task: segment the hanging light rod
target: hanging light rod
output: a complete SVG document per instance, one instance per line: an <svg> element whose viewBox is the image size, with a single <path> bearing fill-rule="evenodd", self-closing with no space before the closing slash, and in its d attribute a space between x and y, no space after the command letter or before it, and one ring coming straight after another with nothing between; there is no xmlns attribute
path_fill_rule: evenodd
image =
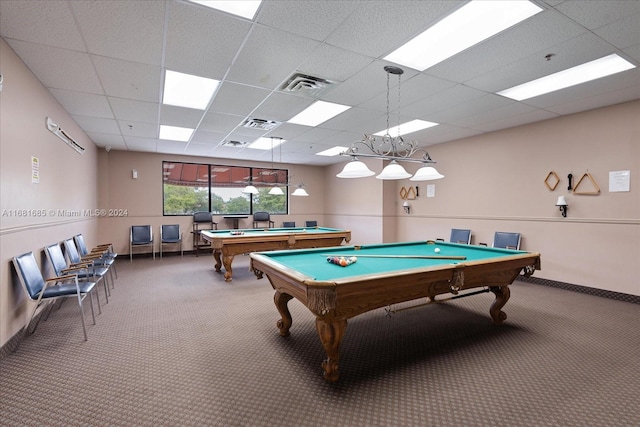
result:
<svg viewBox="0 0 640 427"><path fill-rule="evenodd" d="M362 140L355 143L339 155L352 157L352 161L346 164L342 171L335 176L342 178L357 178L375 175L363 162L359 161L357 157L366 158L374 158L391 161L376 178L386 180L394 180L410 178L410 180L417 181L439 179L444 177L433 167L428 165L436 163L425 150L419 147L417 141L406 141L401 137L400 123L395 127L397 134L396 138L390 135L390 115L389 100L390 86L389 81L392 74L398 76L398 104L400 104L400 84L401 76L404 72L401 68L394 66L384 66L387 77L386 130L373 135L365 134ZM397 161L406 162L421 163L424 165L412 177ZM418 120L411 122L411 128L409 132L413 132L437 125L437 123ZM422 158L414 158L413 156L422 152ZM365 148L370 152L360 152L361 147ZM399 121L399 107L398 109L398 123Z"/></svg>

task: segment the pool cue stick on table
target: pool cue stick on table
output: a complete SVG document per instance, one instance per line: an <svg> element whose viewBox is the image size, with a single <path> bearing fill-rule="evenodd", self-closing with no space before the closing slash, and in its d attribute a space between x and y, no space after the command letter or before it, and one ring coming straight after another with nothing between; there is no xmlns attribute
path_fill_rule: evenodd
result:
<svg viewBox="0 0 640 427"><path fill-rule="evenodd" d="M377 258L403 258L426 259L443 259L462 260L466 260L466 256L458 256L436 255L377 255L371 254L365 255L355 253L351 254L321 254L321 256L345 257L350 256L360 257Z"/></svg>

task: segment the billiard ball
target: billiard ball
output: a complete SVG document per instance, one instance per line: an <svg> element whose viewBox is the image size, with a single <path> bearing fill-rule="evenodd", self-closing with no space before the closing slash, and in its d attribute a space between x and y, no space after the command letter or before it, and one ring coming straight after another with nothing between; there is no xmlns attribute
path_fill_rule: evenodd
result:
<svg viewBox="0 0 640 427"><path fill-rule="evenodd" d="M435 253L439 253L440 252L440 248L435 248L434 251Z"/></svg>

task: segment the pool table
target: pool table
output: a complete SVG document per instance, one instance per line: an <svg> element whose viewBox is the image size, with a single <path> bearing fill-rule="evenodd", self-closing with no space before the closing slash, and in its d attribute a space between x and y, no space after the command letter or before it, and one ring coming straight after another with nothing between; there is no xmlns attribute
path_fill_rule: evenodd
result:
<svg viewBox="0 0 640 427"><path fill-rule="evenodd" d="M340 245L344 242L349 243L351 236L351 231L324 227L300 228L275 228L228 230L201 230L201 237L212 246L215 263L215 270L221 273L221 268L224 264L225 272L224 277L226 281L232 281L232 263L235 255L259 251L324 247Z"/></svg>
<svg viewBox="0 0 640 427"><path fill-rule="evenodd" d="M316 328L327 356L322 365L325 380L337 381L339 377L339 348L347 326L347 319L371 310L425 297L425 304L489 291L495 294L495 299L488 312L496 324L502 323L508 316L501 310L510 297L509 285L522 273L527 277L540 267L540 253L433 241L432 240L386 244L258 253L251 253L251 269L259 280L265 274L275 291L274 302L282 318L276 323L281 336L288 336L292 320L287 304L290 299L295 298L304 304L316 317ZM328 262L328 257L343 257L347 259L355 255L356 261L346 267ZM485 288L481 290L465 291L473 288ZM442 294L449 294L439 299L435 297Z"/></svg>

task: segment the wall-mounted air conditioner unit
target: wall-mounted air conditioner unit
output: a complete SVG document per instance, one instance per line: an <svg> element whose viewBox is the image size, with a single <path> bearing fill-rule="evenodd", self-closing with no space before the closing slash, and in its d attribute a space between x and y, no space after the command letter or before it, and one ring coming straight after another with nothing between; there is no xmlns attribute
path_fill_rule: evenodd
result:
<svg viewBox="0 0 640 427"><path fill-rule="evenodd" d="M47 117L46 122L47 129L51 131L54 134L77 152L82 155L85 150L85 148L81 146L70 136L55 123L51 118Z"/></svg>

